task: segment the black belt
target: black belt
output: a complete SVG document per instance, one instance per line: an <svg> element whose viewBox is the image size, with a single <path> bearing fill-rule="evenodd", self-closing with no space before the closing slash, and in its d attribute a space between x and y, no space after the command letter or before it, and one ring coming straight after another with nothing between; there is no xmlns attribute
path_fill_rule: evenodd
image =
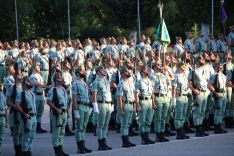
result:
<svg viewBox="0 0 234 156"><path fill-rule="evenodd" d="M140 100L150 100L152 98L150 97L144 97L140 96L139 99Z"/></svg>
<svg viewBox="0 0 234 156"><path fill-rule="evenodd" d="M175 95L180 96L187 96L187 94L176 93L178 94Z"/></svg>
<svg viewBox="0 0 234 156"><path fill-rule="evenodd" d="M220 53L224 53L224 51L220 51Z"/></svg>
<svg viewBox="0 0 234 156"><path fill-rule="evenodd" d="M5 117L5 114L0 114L0 117Z"/></svg>
<svg viewBox="0 0 234 156"><path fill-rule="evenodd" d="M129 104L133 105L134 104L134 100L133 102L129 101L124 101L125 104Z"/></svg>
<svg viewBox="0 0 234 156"><path fill-rule="evenodd" d="M167 94L155 93L153 94L157 97L165 97L166 95Z"/></svg>
<svg viewBox="0 0 234 156"><path fill-rule="evenodd" d="M111 104L113 102L109 101L96 101L99 103L104 103Z"/></svg>
<svg viewBox="0 0 234 156"><path fill-rule="evenodd" d="M36 95L43 95L43 93L36 93Z"/></svg>
<svg viewBox="0 0 234 156"><path fill-rule="evenodd" d="M89 106L91 104L88 102L77 101L77 104L80 105L80 104Z"/></svg>
<svg viewBox="0 0 234 156"><path fill-rule="evenodd" d="M67 109L63 109L65 108L61 109L62 112L67 112Z"/></svg>
<svg viewBox="0 0 234 156"><path fill-rule="evenodd" d="M34 116L36 116L36 113L29 113L29 115L33 117Z"/></svg>
<svg viewBox="0 0 234 156"><path fill-rule="evenodd" d="M198 89L198 91L202 92L206 92L207 90Z"/></svg>
<svg viewBox="0 0 234 156"><path fill-rule="evenodd" d="M42 71L48 71L48 69L39 69Z"/></svg>

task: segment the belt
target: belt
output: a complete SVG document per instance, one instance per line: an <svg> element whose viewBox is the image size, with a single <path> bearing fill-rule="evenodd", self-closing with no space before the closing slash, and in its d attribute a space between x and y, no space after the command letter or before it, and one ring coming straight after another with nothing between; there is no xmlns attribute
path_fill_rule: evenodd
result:
<svg viewBox="0 0 234 156"><path fill-rule="evenodd" d="M67 110L67 109L62 108L61 110L63 113L68 111Z"/></svg>
<svg viewBox="0 0 234 156"><path fill-rule="evenodd" d="M198 91L202 92L206 92L207 90L198 89Z"/></svg>
<svg viewBox="0 0 234 156"><path fill-rule="evenodd" d="M150 97L144 97L140 96L139 99L140 100L150 100L152 98Z"/></svg>
<svg viewBox="0 0 234 156"><path fill-rule="evenodd" d="M111 104L111 101L96 101L99 103L104 103Z"/></svg>
<svg viewBox="0 0 234 156"><path fill-rule="evenodd" d="M28 70L21 69L21 72L28 72Z"/></svg>
<svg viewBox="0 0 234 156"><path fill-rule="evenodd" d="M187 94L176 93L177 96L187 96Z"/></svg>
<svg viewBox="0 0 234 156"><path fill-rule="evenodd" d="M155 93L153 94L157 97L165 97L166 95L167 94Z"/></svg>
<svg viewBox="0 0 234 156"><path fill-rule="evenodd" d="M5 114L0 114L0 117L5 117Z"/></svg>
<svg viewBox="0 0 234 156"><path fill-rule="evenodd" d="M36 113L29 113L29 115L33 117L34 116L36 116Z"/></svg>
<svg viewBox="0 0 234 156"><path fill-rule="evenodd" d="M39 69L42 71L48 71L48 69Z"/></svg>
<svg viewBox="0 0 234 156"><path fill-rule="evenodd" d="M36 95L43 95L43 93L36 93Z"/></svg>
<svg viewBox="0 0 234 156"><path fill-rule="evenodd" d="M77 104L81 105L80 104L88 106L91 104L88 102L77 101Z"/></svg>
<svg viewBox="0 0 234 156"><path fill-rule="evenodd" d="M220 53L224 53L224 51L220 51Z"/></svg>
<svg viewBox="0 0 234 156"><path fill-rule="evenodd" d="M129 101L124 101L125 104L129 104L133 105L134 104L134 100L133 102Z"/></svg>

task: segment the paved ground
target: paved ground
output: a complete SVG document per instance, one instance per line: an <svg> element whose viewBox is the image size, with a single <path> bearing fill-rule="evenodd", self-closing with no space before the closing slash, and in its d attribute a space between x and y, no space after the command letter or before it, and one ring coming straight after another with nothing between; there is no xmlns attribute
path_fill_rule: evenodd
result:
<svg viewBox="0 0 234 156"><path fill-rule="evenodd" d="M228 129L228 134L215 135L211 131L209 137L199 138L194 137L194 134L191 134L191 139L180 141L176 140L175 137L170 137L171 142L165 143L157 143L153 145L144 146L140 144L140 137L130 137L131 141L137 144L137 147L126 149L121 148L121 139L120 134L118 134L113 131L109 131L107 141L114 149L110 151L101 152L97 151L98 146L97 142L97 138L91 134L87 134L87 139L86 143L87 147L91 148L95 152L85 155L96 155L105 156L109 155L114 156L130 156L128 155L140 156L144 155L146 156L157 155L162 156L166 155L181 156L234 156L234 129ZM37 134L34 144L33 155L36 156L53 156L54 154L52 145L51 140L51 136L50 132L45 134ZM2 152L0 155L5 156L14 156L14 151L12 141L9 130L7 128L5 135L5 140L2 146ZM75 138L73 135L72 137L65 137L64 146L64 150L72 156L78 155L76 153L77 148ZM46 111L43 117L43 126L49 131L48 115L48 108L46 108ZM155 135L151 134L150 138L155 139Z"/></svg>

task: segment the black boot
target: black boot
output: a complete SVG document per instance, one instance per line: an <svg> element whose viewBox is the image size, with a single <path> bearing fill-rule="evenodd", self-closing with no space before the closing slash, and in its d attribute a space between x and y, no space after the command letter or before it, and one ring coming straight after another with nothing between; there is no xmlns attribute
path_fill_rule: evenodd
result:
<svg viewBox="0 0 234 156"><path fill-rule="evenodd" d="M47 131L41 128L41 123L39 122L37 122L36 133L46 133Z"/></svg>
<svg viewBox="0 0 234 156"><path fill-rule="evenodd" d="M196 128L195 136L198 137L204 137L203 133L202 132L201 127L202 126L198 125L194 127Z"/></svg>
<svg viewBox="0 0 234 156"><path fill-rule="evenodd" d="M68 124L67 122L65 129L65 136L73 136L74 134L74 133L70 131Z"/></svg>
<svg viewBox="0 0 234 156"><path fill-rule="evenodd" d="M191 130L191 126L187 121L184 125L184 131L185 129L187 133L195 133L195 132L192 128ZM185 132L185 134L186 134L186 133Z"/></svg>
<svg viewBox="0 0 234 156"><path fill-rule="evenodd" d="M225 128L233 128L232 121L232 117L226 117L225 120Z"/></svg>
<svg viewBox="0 0 234 156"><path fill-rule="evenodd" d="M156 142L163 142L163 141L161 134L163 133L156 133Z"/></svg>
<svg viewBox="0 0 234 156"><path fill-rule="evenodd" d="M12 137L14 132L14 127L10 127L10 132Z"/></svg>
<svg viewBox="0 0 234 156"><path fill-rule="evenodd" d="M32 156L32 151L28 151L28 156Z"/></svg>
<svg viewBox="0 0 234 156"><path fill-rule="evenodd" d="M145 133L141 133L141 137L142 141L141 144L144 145L148 145L149 144L147 140L146 139Z"/></svg>
<svg viewBox="0 0 234 156"><path fill-rule="evenodd" d="M179 140L183 140L184 139L181 128L177 129L176 130L177 134L176 139Z"/></svg>
<svg viewBox="0 0 234 156"><path fill-rule="evenodd" d="M54 147L55 156L63 156L61 152L60 153L60 149L59 146L55 146L57 147L54 146Z"/></svg>
<svg viewBox="0 0 234 156"><path fill-rule="evenodd" d="M82 142L80 141L77 142L78 149L77 153L81 154L85 154L86 153L82 145Z"/></svg>
<svg viewBox="0 0 234 156"><path fill-rule="evenodd" d="M59 153L63 154L61 155L64 156L69 156L69 154L66 154L63 150L63 146L61 145L57 146L59 147Z"/></svg>
<svg viewBox="0 0 234 156"><path fill-rule="evenodd" d="M103 140L103 144L107 149L108 150L112 150L112 148L107 145L106 140L105 138L101 139Z"/></svg>
<svg viewBox="0 0 234 156"><path fill-rule="evenodd" d="M131 146L128 144L127 137L128 136L122 136L122 147L125 148L129 148Z"/></svg>
<svg viewBox="0 0 234 156"><path fill-rule="evenodd" d="M22 154L22 156L28 156L28 151L23 151Z"/></svg>
<svg viewBox="0 0 234 156"><path fill-rule="evenodd" d="M215 124L214 127L214 134L222 134L222 133L221 129L220 129L218 124Z"/></svg>
<svg viewBox="0 0 234 156"><path fill-rule="evenodd" d="M165 138L164 133L161 133L161 137L163 142L169 142L169 139Z"/></svg>
<svg viewBox="0 0 234 156"><path fill-rule="evenodd" d="M135 144L131 142L130 143L129 136L127 134L126 138L128 143L130 147L135 147L137 145Z"/></svg>
<svg viewBox="0 0 234 156"><path fill-rule="evenodd" d="M154 144L155 142L156 141L152 141L149 137L149 133L145 133L145 137L149 145L150 144Z"/></svg>
<svg viewBox="0 0 234 156"><path fill-rule="evenodd" d="M165 124L165 134L164 132L165 136L169 137L170 136L175 136L176 134L170 131L169 126L169 124Z"/></svg>
<svg viewBox="0 0 234 156"><path fill-rule="evenodd" d="M206 133L205 132L202 125L200 125L200 129L202 134L204 135L202 136L210 136L208 135L210 134Z"/></svg>
<svg viewBox="0 0 234 156"><path fill-rule="evenodd" d="M129 136L138 136L140 134L133 129L133 125L130 125L129 130Z"/></svg>
<svg viewBox="0 0 234 156"><path fill-rule="evenodd" d="M104 151L109 150L104 146L103 141L104 140L100 139L98 141L99 146L98 149L100 151Z"/></svg>
<svg viewBox="0 0 234 156"><path fill-rule="evenodd" d="M22 154L21 149L21 145L14 145L15 151L15 156L21 156Z"/></svg>
<svg viewBox="0 0 234 156"><path fill-rule="evenodd" d="M181 135L182 135L184 139L189 139L190 137L186 135L185 136L184 130L185 129L181 128Z"/></svg>
<svg viewBox="0 0 234 156"><path fill-rule="evenodd" d="M83 141L81 141L83 148L84 149L86 153L91 153L93 151L91 150L87 148L86 148L84 139Z"/></svg>

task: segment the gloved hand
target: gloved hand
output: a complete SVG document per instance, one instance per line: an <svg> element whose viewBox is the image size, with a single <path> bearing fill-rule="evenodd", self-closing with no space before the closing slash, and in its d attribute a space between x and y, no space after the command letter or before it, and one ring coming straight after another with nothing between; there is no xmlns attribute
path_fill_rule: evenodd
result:
<svg viewBox="0 0 234 156"><path fill-rule="evenodd" d="M93 104L93 111L98 114L99 114L98 104L96 102L91 104Z"/></svg>
<svg viewBox="0 0 234 156"><path fill-rule="evenodd" d="M113 112L114 110L114 104L111 104L111 106L110 111Z"/></svg>
<svg viewBox="0 0 234 156"><path fill-rule="evenodd" d="M74 111L74 116L76 119L80 119L80 115L78 110L74 110L73 113Z"/></svg>

